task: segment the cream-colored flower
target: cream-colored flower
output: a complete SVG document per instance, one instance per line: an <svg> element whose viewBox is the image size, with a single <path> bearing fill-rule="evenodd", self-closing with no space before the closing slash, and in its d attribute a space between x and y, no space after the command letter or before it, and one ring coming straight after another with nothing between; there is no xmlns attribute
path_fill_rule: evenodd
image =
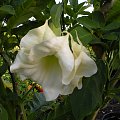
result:
<svg viewBox="0 0 120 120"><path fill-rule="evenodd" d="M59 36L59 37L55 35L48 25L48 21L47 20L43 26L42 26L29 31L22 39L20 43L20 49L13 64L12 64L10 68L11 72L13 72L18 73L23 80L27 78L29 78L38 83L41 84L44 90L44 94L47 101L53 100L57 98L59 94L63 95L67 95L72 93L75 87L81 88L82 86L82 76L89 77L96 73L97 69L97 67L94 61L89 57L87 49L86 49L78 39L79 43L80 44L78 44L72 40L71 46L72 50L70 49L69 44L69 38L70 34L68 33L64 36Z"/></svg>
<svg viewBox="0 0 120 120"><path fill-rule="evenodd" d="M44 25L40 27L29 31L22 39L20 43L20 49L13 64L12 64L10 68L11 72L13 72L18 73L23 80L27 78L29 78L38 83L41 84L44 90L44 94L45 96L47 101L53 100L57 98L59 94L63 93L61 92L65 93L66 91L63 90L63 87L68 85L73 77L74 73L74 57L69 47L69 43L68 39L69 35L57 37L49 27L48 24L47 20ZM69 94L72 92L68 90L67 93L65 94Z"/></svg>

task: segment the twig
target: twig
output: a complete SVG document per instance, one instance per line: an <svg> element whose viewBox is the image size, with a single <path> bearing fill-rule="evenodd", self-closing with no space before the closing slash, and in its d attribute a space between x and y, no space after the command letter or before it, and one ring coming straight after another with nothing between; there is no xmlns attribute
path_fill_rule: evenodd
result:
<svg viewBox="0 0 120 120"><path fill-rule="evenodd" d="M18 96L17 93L17 91L15 83L15 77L13 73L11 73L10 68L11 63L9 57L3 52L2 51L1 55L6 63L7 63L8 67L9 74L10 74L13 86L13 92L14 92L16 96Z"/></svg>

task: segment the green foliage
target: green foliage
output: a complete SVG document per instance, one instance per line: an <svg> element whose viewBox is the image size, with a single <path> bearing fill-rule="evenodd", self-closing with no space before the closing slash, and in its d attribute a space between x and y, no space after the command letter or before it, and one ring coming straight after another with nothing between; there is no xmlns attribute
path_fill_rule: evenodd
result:
<svg viewBox="0 0 120 120"><path fill-rule="evenodd" d="M71 34L72 34L74 39L77 41L76 35L76 31L77 33L79 38L82 42L85 46L86 45L95 39L97 38L91 33L83 27L82 26L78 26L76 27L72 30L71 29Z"/></svg>
<svg viewBox="0 0 120 120"><path fill-rule="evenodd" d="M1 70L0 75L1 77L4 73L5 75L6 69L7 71L8 65L5 63L7 62L3 62L2 66L0 66L0 72Z"/></svg>
<svg viewBox="0 0 120 120"><path fill-rule="evenodd" d="M31 111L33 111L34 112L42 106L46 104L47 102L46 103L45 98L43 94L41 93L35 93L33 97L33 102L32 100L29 104Z"/></svg>
<svg viewBox="0 0 120 120"><path fill-rule="evenodd" d="M62 119L67 120L69 119L70 120L75 120L74 116L73 116L71 107L69 98L67 97L65 98L63 98L58 102L54 104L54 108L48 115L47 120L64 120ZM61 100L64 99L64 101Z"/></svg>
<svg viewBox="0 0 120 120"><path fill-rule="evenodd" d="M0 12L3 12L3 14L8 14L15 15L15 11L13 7L10 5L5 5L0 7Z"/></svg>
<svg viewBox="0 0 120 120"><path fill-rule="evenodd" d="M52 23L50 25L51 29L53 30L56 35L60 35L61 33L61 28L60 21L63 9L62 6L62 4L57 4L53 5L53 6L50 11L51 19L52 19Z"/></svg>
<svg viewBox="0 0 120 120"><path fill-rule="evenodd" d="M7 112L4 107L0 104L0 116L1 120L8 120L8 116Z"/></svg>
<svg viewBox="0 0 120 120"><path fill-rule="evenodd" d="M17 120L15 119L24 120L64 120L81 120L86 119L91 120L93 113L102 108L112 99L116 99L120 101L119 93L120 89L119 83L120 77L120 19L119 15L120 11L120 1L116 0L114 4L109 4L112 5L108 8L104 9L105 8L104 4L105 0L88 0L89 3L86 2L78 3L78 0L63 0L62 3L56 4L54 0L2 0L0 3L0 119L5 120ZM69 31L72 35L75 41L77 41L76 34L85 46L87 46L96 62L98 67L98 72L91 77L83 79L83 88L80 90L75 89L75 91L70 96L60 96L56 101L46 102L43 94L39 93L33 87L29 92L28 87L29 83L24 82L20 81L18 77L10 72L9 68L11 63L14 59L19 49L19 44L22 37L30 30L37 27L43 25L46 19L49 19L49 25L56 35L61 35L61 32L65 30ZM90 2L93 6L95 11L91 12L85 11L90 5ZM4 80L12 84L13 88L5 87Z"/></svg>

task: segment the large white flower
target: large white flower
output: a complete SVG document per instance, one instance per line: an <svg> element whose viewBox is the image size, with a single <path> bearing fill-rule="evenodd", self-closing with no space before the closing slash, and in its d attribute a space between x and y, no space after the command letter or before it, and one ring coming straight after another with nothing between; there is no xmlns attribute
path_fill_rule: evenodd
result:
<svg viewBox="0 0 120 120"><path fill-rule="evenodd" d="M49 27L48 25L48 21L47 20L43 26L42 26L29 31L22 39L20 43L20 49L13 64L12 64L10 68L11 72L13 72L18 73L23 80L27 78L29 78L38 83L42 85L47 102L48 101L56 99L59 95L59 94L63 95L67 95L72 93L75 87L78 87L79 90L82 86L82 76L89 77L97 72L97 67L94 61L89 57L87 49L86 49L78 39L79 43L80 44L78 44L72 40L71 46L72 50L70 49L69 44L69 33L66 34L68 35L62 36L57 37Z"/></svg>
<svg viewBox="0 0 120 120"><path fill-rule="evenodd" d="M57 37L49 27L48 25L48 21L47 20L43 26L42 26L29 31L22 39L20 43L20 50L18 53L14 62L11 66L10 68L11 72L15 72L19 74L22 80L23 79L29 78L31 79L42 85L47 102L48 101L52 100L57 98L59 94L63 93L61 92L65 93L65 91L63 91L63 87L70 83L71 79L73 78L74 72L74 57L69 47L69 43L68 39L69 35ZM70 94L71 92L72 91L67 91L67 94Z"/></svg>

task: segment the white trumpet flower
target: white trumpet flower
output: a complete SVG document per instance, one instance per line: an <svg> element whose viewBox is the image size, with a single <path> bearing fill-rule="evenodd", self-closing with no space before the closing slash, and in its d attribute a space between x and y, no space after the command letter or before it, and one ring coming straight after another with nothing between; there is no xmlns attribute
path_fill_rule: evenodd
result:
<svg viewBox="0 0 120 120"><path fill-rule="evenodd" d="M86 48L81 44L83 43L78 44L72 40L72 52L69 46L69 33L66 34L68 35L62 36L56 36L53 32L48 25L48 21L46 21L44 25L40 27L30 30L22 39L20 43L20 49L13 64L12 64L10 68L11 72L19 74L21 79L23 80L27 78L29 78L41 85L42 85L44 92L45 97L47 101L50 101L56 99L60 94L63 95L67 95L72 93L75 87L78 87L79 90L82 86L82 76L89 77L96 73L97 69L97 67L94 61L88 56Z"/></svg>
<svg viewBox="0 0 120 120"><path fill-rule="evenodd" d="M63 87L63 83L65 85L69 84L73 76L72 75L74 72L74 57L69 47L69 43L68 39L69 35L57 37L49 27L48 25L48 21L47 20L43 26L42 26L29 31L22 39L20 43L20 49L13 64L12 64L10 68L11 72L13 72L18 73L23 80L27 78L29 78L38 83L41 84L44 90L44 94L46 98L47 101L49 101L57 98L60 93L61 93Z"/></svg>

